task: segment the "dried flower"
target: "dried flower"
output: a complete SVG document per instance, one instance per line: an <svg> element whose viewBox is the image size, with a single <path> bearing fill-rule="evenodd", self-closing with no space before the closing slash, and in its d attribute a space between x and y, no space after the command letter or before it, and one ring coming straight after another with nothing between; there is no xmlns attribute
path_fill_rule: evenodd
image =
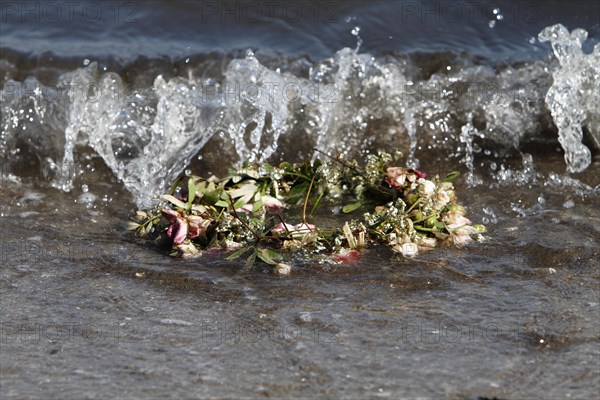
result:
<svg viewBox="0 0 600 400"><path fill-rule="evenodd" d="M273 271L275 274L282 275L290 275L292 267L288 264L284 263L278 263L273 267Z"/></svg>
<svg viewBox="0 0 600 400"><path fill-rule="evenodd" d="M354 235L350 227L347 222L343 227L342 231L348 241L348 245L350 249L358 249L366 247L365 238L365 231L360 231L357 239Z"/></svg>
<svg viewBox="0 0 600 400"><path fill-rule="evenodd" d="M453 230L450 234L448 240L454 245L458 247L463 247L473 241L471 237L471 233L475 233L471 231L472 227L464 227L466 228L461 228Z"/></svg>
<svg viewBox="0 0 600 400"><path fill-rule="evenodd" d="M390 167L386 169L387 177L386 181L390 186L395 187L402 187L406 181L407 175L407 169L400 167Z"/></svg>
<svg viewBox="0 0 600 400"><path fill-rule="evenodd" d="M471 221L465 217L459 210L454 210L448 212L444 217L444 221L450 231L450 235L448 239L452 244L458 247L463 247L474 240L470 236L479 233L480 230L471 226Z"/></svg>
<svg viewBox="0 0 600 400"><path fill-rule="evenodd" d="M183 243L188 238L192 239L200 236L204 234L211 221L198 216L193 215L189 216L183 210L175 211L176 210L162 209L162 214L170 224L167 230L168 237L172 238L175 245Z"/></svg>
<svg viewBox="0 0 600 400"><path fill-rule="evenodd" d="M411 168L411 169L408 170L408 172L415 174L418 178L423 179L427 177L427 174L416 169Z"/></svg>
<svg viewBox="0 0 600 400"><path fill-rule="evenodd" d="M461 212L457 211L449 211L444 217L443 219L449 229L452 230L468 225L471 225L471 221L464 216Z"/></svg>
<svg viewBox="0 0 600 400"><path fill-rule="evenodd" d="M410 240L410 237L406 233L402 233L402 234L398 236L393 240L390 243L392 250L401 254L406 257L415 257L418 253L418 246Z"/></svg>
<svg viewBox="0 0 600 400"><path fill-rule="evenodd" d="M190 241L186 241L186 242L174 246L174 248L177 252L179 256L184 257L192 257L196 256L200 254L199 250Z"/></svg>
<svg viewBox="0 0 600 400"><path fill-rule="evenodd" d="M207 229L211 222L211 220L202 218L201 216L187 216L188 223L188 227L189 237L192 239L204 235Z"/></svg>
<svg viewBox="0 0 600 400"><path fill-rule="evenodd" d="M342 249L338 252L333 254L332 257L335 261L343 262L344 263L356 261L360 258L360 252L356 250L350 249Z"/></svg>
<svg viewBox="0 0 600 400"><path fill-rule="evenodd" d="M439 189L435 197L435 202L436 200L435 208L440 209L446 205L450 202L450 195L443 189Z"/></svg>
<svg viewBox="0 0 600 400"><path fill-rule="evenodd" d="M431 181L423 179L420 184L419 186L423 195L428 196L432 195L435 191L436 187L435 183Z"/></svg>
<svg viewBox="0 0 600 400"><path fill-rule="evenodd" d="M289 224L281 222L273 228L271 230L272 233L277 236L286 236L288 235L295 230L295 229L294 225Z"/></svg>
<svg viewBox="0 0 600 400"><path fill-rule="evenodd" d="M262 199L263 205L265 209L269 212L274 213L278 212L284 209L285 207L283 203L279 200L276 198L269 196L263 196Z"/></svg>
<svg viewBox="0 0 600 400"><path fill-rule="evenodd" d="M167 235L172 238L174 244L178 244L182 243L187 238L188 228L188 224L184 211L177 211L166 209L162 209L162 215L168 220L170 224L167 230Z"/></svg>
<svg viewBox="0 0 600 400"><path fill-rule="evenodd" d="M299 223L301 224L298 224L293 227L293 231L291 232L291 236L296 239L305 240L308 236L314 232L315 232L316 226L311 224L303 223Z"/></svg>
<svg viewBox="0 0 600 400"><path fill-rule="evenodd" d="M239 213L249 214L253 212L254 208L252 204L246 204L237 209L235 211Z"/></svg>

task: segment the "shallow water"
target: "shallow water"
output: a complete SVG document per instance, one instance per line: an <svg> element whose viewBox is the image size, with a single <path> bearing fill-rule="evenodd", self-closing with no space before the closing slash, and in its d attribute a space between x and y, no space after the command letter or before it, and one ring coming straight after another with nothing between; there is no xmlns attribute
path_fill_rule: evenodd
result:
<svg viewBox="0 0 600 400"><path fill-rule="evenodd" d="M20 22L18 12L3 7L0 67L2 78L1 265L0 394L2 398L208 398L253 397L304 398L596 398L600 385L600 250L600 162L597 144L600 122L594 90L600 83L590 52L599 39L598 6L586 2L483 2L470 19L468 2L455 2L467 20L460 24L450 18L449 9L425 13L435 2L326 3L301 2L304 18L290 22L284 15L258 23L239 13L240 22L212 18L197 2L138 2L115 22L109 3L101 3L104 17L95 24L78 17L61 28L40 11L40 20ZM379 147L403 149L412 163L433 174L461 170L457 193L471 220L487 224L489 241L461 249L441 248L410 261L382 249L372 247L356 264L334 267L299 258L289 277L279 277L260 267L247 271L215 252L194 260L177 260L124 231L129 212L187 168L198 174L221 173L238 159L300 159L311 156L313 147L356 155ZM574 54L562 68L549 46L534 39L541 30L557 22L589 31L583 54ZM222 96L224 87L251 82L262 88L289 84L304 91L300 101L284 101L286 93L277 90L260 98L231 88L235 101ZM578 111L582 111L581 130L591 163L580 172L566 172L580 153L576 134ZM76 84L99 88L98 94L50 96ZM336 21L314 20L315 7L321 13L335 12ZM548 104L546 95L552 86L566 96ZM567 84L578 88L583 96L568 95ZM406 24L393 23L393 16L406 17ZM154 171L136 170L154 161ZM334 218L326 208L317 218ZM568 116L570 123L561 127L560 116Z"/></svg>

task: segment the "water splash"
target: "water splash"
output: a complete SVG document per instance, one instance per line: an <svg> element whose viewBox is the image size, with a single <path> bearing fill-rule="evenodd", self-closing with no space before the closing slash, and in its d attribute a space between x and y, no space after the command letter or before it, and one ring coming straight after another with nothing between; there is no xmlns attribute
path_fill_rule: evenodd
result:
<svg viewBox="0 0 600 400"><path fill-rule="evenodd" d="M472 123L473 116L470 113L468 116L468 123L461 128L460 138L460 142L464 144L464 157L463 161L467 167L468 171L466 178L467 184L472 187L476 183L480 183L480 181L475 178L474 173L474 169L473 138L479 133Z"/></svg>
<svg viewBox="0 0 600 400"><path fill-rule="evenodd" d="M149 207L152 196L160 194L189 164L191 160L217 132L218 143L233 150L223 150L227 165L241 160L259 161L316 156L312 149L358 156L360 152L379 148L403 150L410 166L417 167L421 156L458 153L466 166L468 184L476 184L476 140L483 139L492 144L495 153L520 147L522 141L543 136L556 122L570 172L584 170L589 164L589 151L581 143L583 128L597 135L600 125L598 64L599 46L588 56L580 49L586 34L577 30L571 35L559 27L550 27L540 35L552 41L560 64L537 61L522 65L497 68L475 65L461 57L441 56L443 66L424 71L429 66L402 55L375 57L347 48L320 62L267 60L262 62L251 52L226 64L221 76L194 72L186 61L185 77L165 78L153 75L153 84L130 92L118 74L99 71L95 62L62 75L56 88L45 86L33 77L22 82L6 81L2 90L0 153L3 159L11 159L25 146L39 157L54 187L69 191L83 168L77 165L75 154L80 146L90 146L132 194L138 206ZM522 172L496 165L494 179L498 182L529 182L537 178L532 157L524 154ZM21 92L19 96L8 95L16 88Z"/></svg>
<svg viewBox="0 0 600 400"><path fill-rule="evenodd" d="M569 172L582 172L591 164L591 152L583 143L583 134L582 127L587 121L587 125L594 135L600 135L600 110L598 106L600 102L600 44L596 44L592 53L587 55L582 52L582 44L587 38L587 31L580 29L575 29L569 34L568 30L562 25L558 24L544 29L539 35L539 40L543 42L550 41L555 55L561 65L552 74L554 81L545 98L559 132L559 140L565 152L565 159Z"/></svg>
<svg viewBox="0 0 600 400"><path fill-rule="evenodd" d="M534 164L532 155L527 153L521 153L522 161L522 167L519 169L513 169L506 167L503 163L500 167L498 172L492 174L492 178L496 181L498 185L515 185L520 186L533 183L536 183L541 176L536 170Z"/></svg>
<svg viewBox="0 0 600 400"><path fill-rule="evenodd" d="M244 59L231 61L225 73L225 88L219 93L223 96L227 114L227 130L240 159L253 162L267 159L276 152L280 136L284 133L289 131L289 120L293 115L295 106L305 99L306 87L305 81L296 79L290 74L281 74L265 67L257 59L250 50Z"/></svg>
<svg viewBox="0 0 600 400"><path fill-rule="evenodd" d="M356 48L355 46L355 51L358 52L363 43L363 41L361 37L360 36L360 30L361 30L360 26L356 26L351 30L351 34L356 37L357 41Z"/></svg>

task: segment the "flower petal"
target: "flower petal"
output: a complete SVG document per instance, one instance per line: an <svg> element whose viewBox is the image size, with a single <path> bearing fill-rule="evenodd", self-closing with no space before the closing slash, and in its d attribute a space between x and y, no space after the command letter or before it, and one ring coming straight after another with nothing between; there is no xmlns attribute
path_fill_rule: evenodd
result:
<svg viewBox="0 0 600 400"><path fill-rule="evenodd" d="M426 178L427 176L427 174L416 169L412 169L412 168L408 170L408 172L413 173L419 178Z"/></svg>
<svg viewBox="0 0 600 400"><path fill-rule="evenodd" d="M271 231L275 234L280 235L285 235L289 233L291 233L295 231L295 227L293 225L285 223L282 222L274 227Z"/></svg>
<svg viewBox="0 0 600 400"><path fill-rule="evenodd" d="M281 201L276 198L269 196L264 196L262 197L263 205L267 211L272 212L277 212L283 209L284 205Z"/></svg>
<svg viewBox="0 0 600 400"><path fill-rule="evenodd" d="M180 217L180 215L177 211L168 209L162 209L161 212L164 218L168 220L168 221L172 223L175 222L176 219Z"/></svg>
<svg viewBox="0 0 600 400"><path fill-rule="evenodd" d="M356 250L345 249L341 249L338 253L333 254L332 256L334 260L346 263L346 262L350 262L357 261L360 257L360 252Z"/></svg>
<svg viewBox="0 0 600 400"><path fill-rule="evenodd" d="M173 239L173 243L176 244L180 244L184 242L186 240L188 232L188 224L187 220L180 218L178 218L175 223L175 228L176 230L175 235Z"/></svg>

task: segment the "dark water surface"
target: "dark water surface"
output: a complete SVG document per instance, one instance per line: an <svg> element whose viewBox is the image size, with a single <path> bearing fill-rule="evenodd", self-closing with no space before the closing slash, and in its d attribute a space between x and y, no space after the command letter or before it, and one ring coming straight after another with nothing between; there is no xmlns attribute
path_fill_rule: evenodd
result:
<svg viewBox="0 0 600 400"><path fill-rule="evenodd" d="M600 387L600 110L600 46L600 5L591 1L408 1L330 2L154 1L2 2L0 32L1 119L0 266L0 398L451 398L598 398ZM194 260L175 260L125 231L125 222L136 205L145 206L186 168L197 174L221 173L239 160L298 160L312 156L312 147L357 156L379 148L404 150L409 163L433 174L456 170L463 172L456 191L471 220L487 224L489 240L462 250L442 248L409 261L374 247L356 264L333 267L299 258L289 277L279 277L260 267L249 271L213 252ZM548 30L555 48L537 38L540 31L559 22L569 30ZM326 208L315 220L334 218Z"/></svg>

